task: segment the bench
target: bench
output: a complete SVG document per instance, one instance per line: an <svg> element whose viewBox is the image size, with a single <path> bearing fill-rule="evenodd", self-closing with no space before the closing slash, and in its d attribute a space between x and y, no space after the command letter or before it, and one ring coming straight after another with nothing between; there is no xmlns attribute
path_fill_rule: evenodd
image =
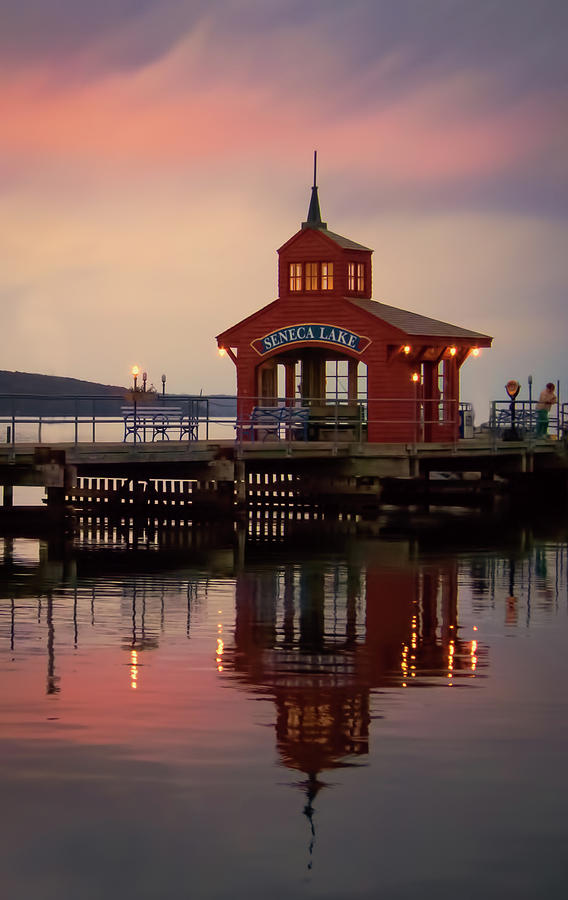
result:
<svg viewBox="0 0 568 900"><path fill-rule="evenodd" d="M308 408L280 406L282 407L254 407L248 420L238 421L235 426L238 438L249 437L251 441L260 440L265 441L271 437L275 440L279 440L283 437L290 439L307 439L308 430L309 412Z"/></svg>
<svg viewBox="0 0 568 900"><path fill-rule="evenodd" d="M174 432L177 440L182 440L185 436L189 440L196 440L198 436L198 418L190 415L185 415L181 407L174 406L137 404L121 407L121 413L124 423L124 443L131 435L134 442L146 442L147 438L153 442L157 440L170 440L170 432Z"/></svg>
<svg viewBox="0 0 568 900"><path fill-rule="evenodd" d="M308 434L310 440L361 440L363 417L363 408L361 404L355 402L341 403L313 404L309 411L309 425Z"/></svg>

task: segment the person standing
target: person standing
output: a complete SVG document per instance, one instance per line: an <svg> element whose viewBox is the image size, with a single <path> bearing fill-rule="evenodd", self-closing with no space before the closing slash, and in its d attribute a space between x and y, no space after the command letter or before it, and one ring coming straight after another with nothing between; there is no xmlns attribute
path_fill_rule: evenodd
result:
<svg viewBox="0 0 568 900"><path fill-rule="evenodd" d="M549 412L553 405L557 403L557 399L555 393L554 384L550 381L540 393L539 400L536 406L537 412L536 437L542 437L547 435L548 427Z"/></svg>

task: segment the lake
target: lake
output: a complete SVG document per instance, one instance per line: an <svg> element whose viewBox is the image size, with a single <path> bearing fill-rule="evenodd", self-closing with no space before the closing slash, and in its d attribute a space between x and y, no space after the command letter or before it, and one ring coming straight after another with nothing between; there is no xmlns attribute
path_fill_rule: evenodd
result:
<svg viewBox="0 0 568 900"><path fill-rule="evenodd" d="M232 524L166 531L91 523L71 542L0 537L0 711L1 879L5 897L47 900L115 898L270 898L353 898L560 897L566 880L566 756L568 749L568 530L564 521L528 521L452 511L432 516L390 512L371 524L354 520L319 522L255 519L236 531Z"/></svg>

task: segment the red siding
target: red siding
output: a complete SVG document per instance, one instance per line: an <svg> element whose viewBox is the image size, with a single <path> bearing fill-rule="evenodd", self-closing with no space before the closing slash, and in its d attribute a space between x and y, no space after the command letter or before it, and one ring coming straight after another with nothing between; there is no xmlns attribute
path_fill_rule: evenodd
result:
<svg viewBox="0 0 568 900"><path fill-rule="evenodd" d="M350 295L371 297L371 251L344 249L320 230L308 228L298 232L279 251L279 299L217 336L219 344L237 349L237 390L240 416L246 418L258 400L258 367L268 360L297 349L298 357L309 347L331 351L330 355L336 356L340 349L325 343L312 341L278 347L262 356L251 346L252 342L280 329L306 323L334 325L369 338L371 342L363 354L341 346L341 355L361 360L367 365L368 411L368 441L387 443L454 440L458 435L459 364L467 355L468 341L463 345L464 353L448 361L449 371L446 386L446 399L452 398L451 420L438 422L438 391L435 363L426 364L424 384L414 385L411 375L420 365L397 350L404 344L417 345L417 338L406 334L348 301L347 266L349 262L365 262L365 292ZM326 292L289 292L289 262L334 262L334 289ZM434 348L432 359L442 355L447 338L420 336L420 344ZM425 414L420 421L419 410L423 400Z"/></svg>

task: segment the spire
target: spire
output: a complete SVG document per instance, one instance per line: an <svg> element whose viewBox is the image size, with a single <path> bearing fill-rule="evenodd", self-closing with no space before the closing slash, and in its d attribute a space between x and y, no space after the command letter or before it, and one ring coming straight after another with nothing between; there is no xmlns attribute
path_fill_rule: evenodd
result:
<svg viewBox="0 0 568 900"><path fill-rule="evenodd" d="M328 224L322 221L321 216L318 194L317 181L317 151L314 149L314 178L311 193L311 197L307 217L307 221L302 223L302 228L326 229Z"/></svg>

